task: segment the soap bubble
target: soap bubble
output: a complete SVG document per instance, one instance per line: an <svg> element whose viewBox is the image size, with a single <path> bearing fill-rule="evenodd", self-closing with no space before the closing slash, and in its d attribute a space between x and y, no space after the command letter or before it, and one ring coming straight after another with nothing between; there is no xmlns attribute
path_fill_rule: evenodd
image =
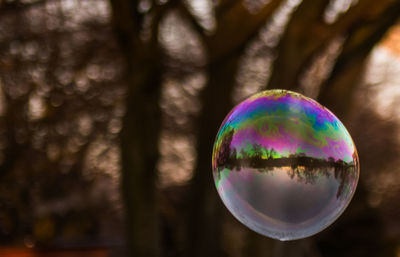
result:
<svg viewBox="0 0 400 257"><path fill-rule="evenodd" d="M224 120L215 140L212 160L214 180L219 194L226 206L236 218L251 229L266 236L281 240L294 240L310 236L319 232L335 221L348 205L355 191L359 176L358 155L354 144L348 132L341 122L328 110L313 100L294 92L282 90L268 90L252 96L235 107Z"/></svg>

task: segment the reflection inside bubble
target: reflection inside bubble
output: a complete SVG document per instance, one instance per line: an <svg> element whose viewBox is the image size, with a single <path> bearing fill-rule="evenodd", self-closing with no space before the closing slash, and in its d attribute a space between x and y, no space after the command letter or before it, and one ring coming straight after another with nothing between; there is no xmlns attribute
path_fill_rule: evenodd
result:
<svg viewBox="0 0 400 257"><path fill-rule="evenodd" d="M296 93L279 90L270 90L251 97L234 108L224 121L219 132L214 146L213 161L214 178L219 193L224 203L234 216L250 228L264 235L281 240L291 240L305 237L315 234L330 225L344 210L354 194L359 175L357 154L353 143L346 129L334 115L317 103Z"/></svg>

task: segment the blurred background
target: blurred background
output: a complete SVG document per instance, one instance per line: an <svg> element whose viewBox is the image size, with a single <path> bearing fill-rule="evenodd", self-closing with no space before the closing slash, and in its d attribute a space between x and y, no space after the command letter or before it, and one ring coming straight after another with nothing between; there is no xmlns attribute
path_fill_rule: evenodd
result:
<svg viewBox="0 0 400 257"><path fill-rule="evenodd" d="M355 256L400 256L400 105L400 45L400 0L109 0L0 0L0 257L53 256L59 257L80 256L130 256L286 257ZM358 148L361 166L361 176L356 194L345 213L326 230L310 238L291 242L280 242L260 236L235 220L222 204L212 180L211 165L212 146L219 125L233 106L256 91L281 88L300 92L317 100L335 113L348 128Z"/></svg>

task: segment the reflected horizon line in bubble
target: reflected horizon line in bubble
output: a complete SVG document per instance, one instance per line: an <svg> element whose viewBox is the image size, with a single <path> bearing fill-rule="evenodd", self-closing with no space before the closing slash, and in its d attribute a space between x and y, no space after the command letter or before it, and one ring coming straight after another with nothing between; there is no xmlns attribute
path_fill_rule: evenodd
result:
<svg viewBox="0 0 400 257"><path fill-rule="evenodd" d="M297 93L284 90L266 90L250 97L236 106L225 118L216 136L212 159L214 181L223 202L236 218L251 229L264 235L281 240L291 240L303 238L318 233L337 219L348 205L355 191L359 175L359 164L357 151L349 133L337 117L315 101Z"/></svg>
<svg viewBox="0 0 400 257"><path fill-rule="evenodd" d="M332 172L333 177L339 181L339 187L336 196L338 198L342 197L343 190L348 183L351 174L355 174L355 164L354 159L348 163L341 159L335 159L334 157L322 158L316 158L304 155L306 153L290 154L286 157L277 157L276 151L272 148L268 149L258 144L254 144L250 155L242 148L239 155L235 147L230 146L235 130L231 128L221 145L219 155L215 157L214 167L217 172L217 179L221 179L220 172L225 168L238 172L243 168L251 168L261 172L270 172L276 168L281 168L288 167L291 169L286 172L291 179L297 178L297 182L303 182L307 184L314 184L317 178L320 176L330 177Z"/></svg>

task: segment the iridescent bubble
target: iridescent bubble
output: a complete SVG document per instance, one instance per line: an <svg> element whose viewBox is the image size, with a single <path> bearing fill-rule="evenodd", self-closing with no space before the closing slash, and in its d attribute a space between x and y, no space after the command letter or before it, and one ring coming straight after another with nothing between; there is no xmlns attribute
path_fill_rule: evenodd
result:
<svg viewBox="0 0 400 257"><path fill-rule="evenodd" d="M251 229L266 236L281 240L292 240L307 237L319 232L335 221L348 205L355 191L359 176L358 155L354 144L348 132L341 122L328 110L313 100L294 92L282 90L268 90L252 96L235 107L225 118L217 135L213 151L213 176L219 194L226 206L236 218Z"/></svg>

